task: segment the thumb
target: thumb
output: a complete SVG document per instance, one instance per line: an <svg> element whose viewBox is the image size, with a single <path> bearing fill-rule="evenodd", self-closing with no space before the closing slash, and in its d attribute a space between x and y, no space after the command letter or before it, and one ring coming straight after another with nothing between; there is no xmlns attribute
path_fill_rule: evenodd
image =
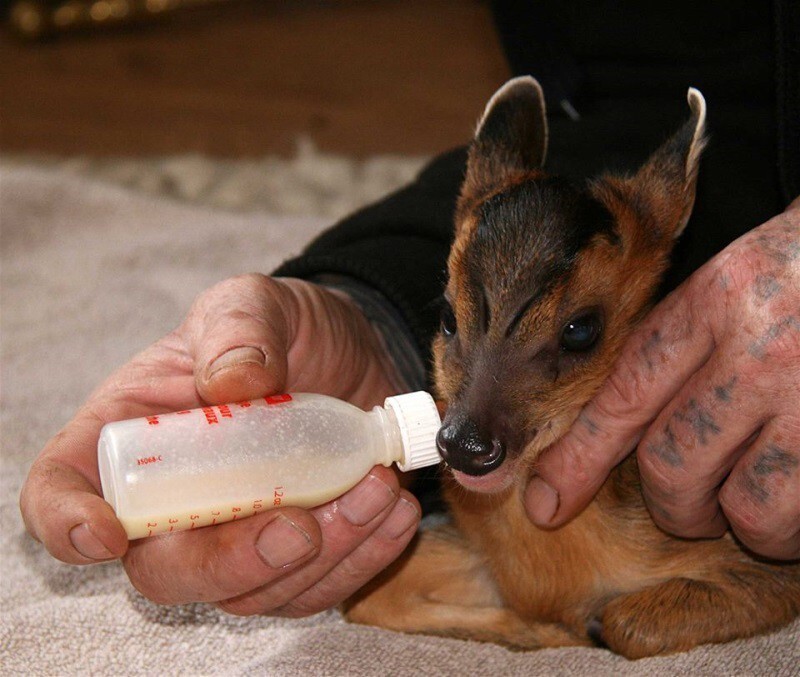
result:
<svg viewBox="0 0 800 677"><path fill-rule="evenodd" d="M43 452L32 465L20 496L20 508L26 528L33 537L42 542L54 557L71 564L87 564L121 557L127 551L128 539L112 508L100 495L99 478L96 462L97 440L103 421L93 416L84 414L74 420L46 446Z"/></svg>
<svg viewBox="0 0 800 677"><path fill-rule="evenodd" d="M280 282L262 275L252 274L225 280L203 293L194 304L185 323L191 355L193 359L196 389L203 400L210 403L225 403L255 398L285 390L287 375L288 329L285 300L286 292Z"/></svg>

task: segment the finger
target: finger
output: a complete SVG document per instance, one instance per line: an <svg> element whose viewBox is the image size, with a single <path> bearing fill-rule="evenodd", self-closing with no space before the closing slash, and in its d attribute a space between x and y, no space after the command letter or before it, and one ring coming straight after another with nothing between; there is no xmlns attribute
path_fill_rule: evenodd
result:
<svg viewBox="0 0 800 677"><path fill-rule="evenodd" d="M147 598L160 604L176 604L200 601L211 602L238 594L277 579L316 555L320 549L321 535L317 521L307 512L296 507L265 512L245 519L191 531L185 531L133 541L123 562L132 584Z"/></svg>
<svg viewBox="0 0 800 677"><path fill-rule="evenodd" d="M391 511L372 534L318 583L279 609L278 613L283 616L296 617L304 617L335 606L351 596L391 563L402 553L417 531L421 515L421 509L417 500L408 491L401 491L400 497Z"/></svg>
<svg viewBox="0 0 800 677"><path fill-rule="evenodd" d="M24 522L29 533L44 544L48 551L58 559L71 564L88 564L122 557L128 546L128 539L111 506L100 497L99 482L94 453L84 459L83 449L96 449L96 442L102 422L85 419L77 419L51 441L32 466L20 496L20 507Z"/></svg>
<svg viewBox="0 0 800 677"><path fill-rule="evenodd" d="M290 583L274 587L279 593L285 589L297 594L315 582L361 542L367 534L346 520L344 515L373 518L395 502L398 490L392 472L380 467L336 502L314 511L289 508L267 512L243 520L192 531L187 531L141 540L132 544L124 562L131 581L140 592L153 601L170 604L200 601L213 602L234 598L284 578ZM289 573L299 568L301 582ZM331 509L342 501L342 509ZM291 598L280 597L280 605ZM332 513L319 515L321 509Z"/></svg>
<svg viewBox="0 0 800 677"><path fill-rule="evenodd" d="M747 442L768 418L771 405L752 385L751 381L743 371L747 356L731 356L730 352L723 355L717 354L689 380L675 397L662 411L650 427L639 445L637 455L643 495L655 522L667 532L689 538L721 536L729 525L717 501L718 488L747 446Z"/></svg>
<svg viewBox="0 0 800 677"><path fill-rule="evenodd" d="M284 389L287 375L288 329L281 298L286 294L279 282L265 276L252 274L225 280L206 292L196 301L185 323L191 352L195 362L196 387L201 397L209 403L223 403L261 397Z"/></svg>
<svg viewBox="0 0 800 677"><path fill-rule="evenodd" d="M757 439L735 466L719 493L719 500L734 532L744 544L759 555L779 559L800 559L800 435L781 419L775 419L767 425Z"/></svg>
<svg viewBox="0 0 800 677"><path fill-rule="evenodd" d="M696 287L706 284L697 273L690 283L682 286L660 304L630 337L606 382L581 413L566 435L537 459L536 474L525 492L525 511L534 523L543 527L559 526L573 517L588 504L615 465L632 451L647 425L672 398L686 380L706 362L715 346L707 315L695 310Z"/></svg>
<svg viewBox="0 0 800 677"><path fill-rule="evenodd" d="M399 490L393 474L386 468L376 467L369 478L339 499L312 511L322 528L323 538L319 556L305 566L273 584L251 590L246 594L223 601L219 606L228 612L243 615L280 611L284 615L302 615L327 608L345 597L363 583L366 573L352 569L345 563L385 522L389 531L372 541L372 545L366 546L375 562L391 561L404 546L393 540L387 540L386 536L396 524L397 516L390 522L398 501ZM305 593L309 595L305 605L296 608L293 603ZM369 567L363 554L350 561ZM371 569L370 578L379 569ZM313 591L318 584L322 586L319 591Z"/></svg>

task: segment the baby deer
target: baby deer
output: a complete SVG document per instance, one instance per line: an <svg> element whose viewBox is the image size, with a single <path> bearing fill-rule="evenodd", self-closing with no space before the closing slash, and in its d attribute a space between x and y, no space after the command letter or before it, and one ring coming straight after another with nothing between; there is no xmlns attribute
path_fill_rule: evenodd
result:
<svg viewBox="0 0 800 677"><path fill-rule="evenodd" d="M593 502L576 518L556 531L539 530L526 518L521 495L540 452L566 432L609 373L627 337L650 306L675 240L685 227L693 206L699 159L704 145L705 100L697 90L689 90L690 120L631 177L603 175L583 184L549 176L542 169L548 139L542 88L530 77L511 80L490 99L471 146L466 174L456 212L455 238L448 262L447 306L434 345L436 386L448 409L438 442L448 466L443 483L454 524L424 531L400 560L346 603L350 621L410 632L463 637L521 648L602 644L630 658L681 651L703 643L727 641L776 629L800 615L800 564L763 562L746 553L729 534L718 540L686 541L661 532L650 519L641 495L636 460L633 454L613 471Z"/></svg>

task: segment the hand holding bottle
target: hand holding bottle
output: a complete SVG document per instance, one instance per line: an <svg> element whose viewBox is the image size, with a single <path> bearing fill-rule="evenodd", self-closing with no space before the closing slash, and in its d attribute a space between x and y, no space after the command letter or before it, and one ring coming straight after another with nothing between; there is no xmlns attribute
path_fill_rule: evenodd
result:
<svg viewBox="0 0 800 677"><path fill-rule="evenodd" d="M318 392L333 395L363 408L378 404L400 389L394 369L368 322L354 305L343 296L303 281L248 275L228 280L201 294L180 327L131 360L104 383L59 434L48 443L32 467L21 496L21 507L27 528L58 559L78 565L121 557L132 583L147 597L160 603L213 602L228 611L241 614L306 615L330 607L350 595L400 554L415 532L420 508L412 495L399 487L393 471L377 466L358 485L337 500L312 509L282 508L219 526L128 543L127 535L108 504L101 498L97 459L97 440L105 422L262 397L287 390Z"/></svg>

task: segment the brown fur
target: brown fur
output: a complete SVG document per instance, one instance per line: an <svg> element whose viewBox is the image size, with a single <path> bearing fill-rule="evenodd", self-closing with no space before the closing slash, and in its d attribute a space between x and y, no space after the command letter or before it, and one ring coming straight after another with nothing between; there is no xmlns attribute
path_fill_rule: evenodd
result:
<svg viewBox="0 0 800 677"><path fill-rule="evenodd" d="M457 342L439 334L434 343L436 381L439 394L453 410L464 411L511 441L506 462L515 474L510 486L496 494L468 492L447 472L444 491L455 525L423 532L403 557L346 604L349 620L405 631L471 638L523 649L601 643L630 658L681 651L702 643L727 641L776 629L800 615L800 564L762 562L746 553L731 536L705 541L680 540L661 532L650 519L641 495L635 457L631 456L613 471L593 502L575 519L553 532L536 529L527 518L520 497L540 451L566 432L608 374L624 342L648 307L667 264L672 243L685 225L692 208L697 167L703 144L704 103L699 95L690 95L693 118L632 177L601 176L585 189L613 218L613 233L598 232L588 238L571 263L523 314L514 332L508 332L509 321L531 290L518 285L532 263L513 246L487 246L479 242L484 207L516 186L547 179L541 168L547 143L544 120L525 121L521 111L542 108L540 90L532 79L519 79L507 85L491 100L474 142L456 218L456 237L450 254L448 293L460 332ZM551 348L552 336L573 308L602 306L604 331L601 343L588 355L566 359ZM557 263L558 253L527 252L539 268ZM477 250L482 270L505 271L494 279L480 279L471 268ZM525 145L525 153L514 154L515 145Z"/></svg>

